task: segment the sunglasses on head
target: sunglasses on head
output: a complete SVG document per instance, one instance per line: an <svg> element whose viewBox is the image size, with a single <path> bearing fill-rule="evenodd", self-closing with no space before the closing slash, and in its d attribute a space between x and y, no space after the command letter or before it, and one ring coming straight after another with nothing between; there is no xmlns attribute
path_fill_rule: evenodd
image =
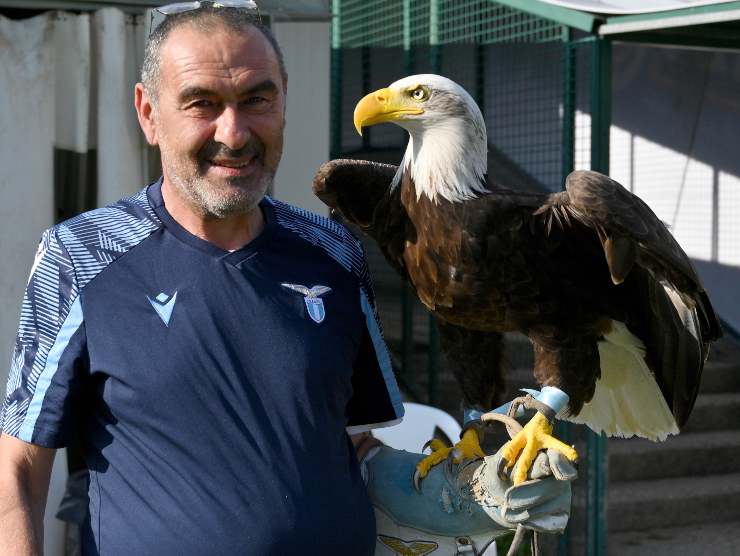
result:
<svg viewBox="0 0 740 556"><path fill-rule="evenodd" d="M255 19L260 20L260 15L258 7L254 0L194 0L196 1L180 2L165 5L151 10L150 23L150 34L167 16L197 10L203 8L228 8L241 9L254 12Z"/></svg>

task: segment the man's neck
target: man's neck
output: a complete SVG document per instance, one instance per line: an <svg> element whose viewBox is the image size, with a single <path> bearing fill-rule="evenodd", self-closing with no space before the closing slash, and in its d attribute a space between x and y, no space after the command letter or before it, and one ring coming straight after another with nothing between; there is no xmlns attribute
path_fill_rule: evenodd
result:
<svg viewBox="0 0 740 556"><path fill-rule="evenodd" d="M261 209L257 206L249 213L219 218L211 218L205 217L193 209L178 193L168 181L164 180L161 190L166 209L175 221L192 234L224 250L233 251L241 248L256 238L264 228L265 222Z"/></svg>

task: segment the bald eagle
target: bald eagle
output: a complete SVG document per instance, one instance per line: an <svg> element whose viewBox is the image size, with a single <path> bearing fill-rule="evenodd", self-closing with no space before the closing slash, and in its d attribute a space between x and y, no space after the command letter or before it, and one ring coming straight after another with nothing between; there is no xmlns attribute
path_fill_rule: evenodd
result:
<svg viewBox="0 0 740 556"><path fill-rule="evenodd" d="M409 280L423 304L438 317L443 351L453 353L466 404L481 406L491 401L502 382L500 361L487 359L503 332L518 331L528 336L534 348L534 376L540 385L557 387L570 397L561 417L611 436L637 436L659 441L679 432L693 408L710 342L721 336L720 323L689 259L667 229L646 204L609 177L592 171L575 171L567 177L564 191L550 194L527 193L487 183L487 140L485 120L471 96L452 80L436 75L413 75L365 96L355 107L354 123L357 130L387 121L403 127L410 139L399 167L339 159L325 164L317 173L313 189L321 200L376 239L390 263ZM509 465L519 459L513 482L522 482L538 449L553 446L574 460L576 452L551 437L552 424L539 413L503 451ZM458 447L466 457L481 453L474 431L467 432ZM441 450L420 464L422 475L448 454Z"/></svg>

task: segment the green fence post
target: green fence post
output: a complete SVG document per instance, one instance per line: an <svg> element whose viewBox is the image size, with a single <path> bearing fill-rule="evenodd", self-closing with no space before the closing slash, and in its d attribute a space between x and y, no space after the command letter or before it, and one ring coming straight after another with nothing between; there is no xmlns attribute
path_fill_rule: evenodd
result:
<svg viewBox="0 0 740 556"><path fill-rule="evenodd" d="M371 48L364 44L361 48L361 60L362 82L362 95L372 92L372 77L371 54ZM371 149L372 141L373 127L363 128L362 139L362 149L366 151Z"/></svg>
<svg viewBox="0 0 740 556"><path fill-rule="evenodd" d="M591 75L591 170L609 174L609 137L611 118L611 46L609 39L596 38L592 40ZM588 431L588 437L587 552L588 556L599 556L606 555L607 539L607 532L606 528L608 467L606 436Z"/></svg>
<svg viewBox="0 0 740 556"><path fill-rule="evenodd" d="M330 158L337 158L341 155L342 145L342 75L343 71L342 60L342 52L341 48L342 44L341 35L342 28L341 21L341 8L342 0L332 0L331 50L331 121Z"/></svg>
<svg viewBox="0 0 740 556"><path fill-rule="evenodd" d="M439 370L440 350L438 329L436 323L436 318L431 312L429 315L429 339L428 362L428 396L429 404L433 405L437 402L438 396ZM439 18L440 0L430 0L430 13L429 30L430 52L431 59L430 62L432 73L441 74L441 51L439 31L440 16Z"/></svg>
<svg viewBox="0 0 740 556"><path fill-rule="evenodd" d="M401 358L401 368L403 380L408 387L415 387L414 380L415 379L413 366L414 346L413 323L413 292L411 284L403 278L401 292L402 314L402 335Z"/></svg>
<svg viewBox="0 0 740 556"><path fill-rule="evenodd" d="M411 0L403 0L403 37L404 59L404 68L407 75L413 74L412 38L411 23Z"/></svg>
<svg viewBox="0 0 740 556"><path fill-rule="evenodd" d="M439 15L440 7L440 0L430 0L430 6L429 33L431 72L438 74L441 72L441 54L439 26L440 19Z"/></svg>
<svg viewBox="0 0 740 556"><path fill-rule="evenodd" d="M413 322L413 291L409 282L403 278L401 286L402 320L402 329L401 364L403 376L407 387L415 386L414 381L413 359L414 351ZM403 0L403 41L405 73L413 74L413 58L411 48L411 0Z"/></svg>
<svg viewBox="0 0 740 556"><path fill-rule="evenodd" d="M563 27L563 82L562 101L563 105L562 128L562 161L561 172L563 189L566 176L574 170L575 137L576 74L575 45L570 42L572 33L568 27ZM570 528L566 528L558 540L558 556L566 556L570 553L571 541ZM559 439L570 445L572 441L572 432L570 423L558 420L556 432Z"/></svg>

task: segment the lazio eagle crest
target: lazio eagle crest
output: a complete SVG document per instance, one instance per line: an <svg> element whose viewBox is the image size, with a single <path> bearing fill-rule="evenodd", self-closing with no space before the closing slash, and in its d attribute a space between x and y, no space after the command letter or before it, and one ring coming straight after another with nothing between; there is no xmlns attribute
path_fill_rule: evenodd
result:
<svg viewBox="0 0 740 556"><path fill-rule="evenodd" d="M379 534L378 538L381 542L400 556L424 556L434 551L438 548L438 543L431 541L415 540L407 541L394 537Z"/></svg>
<svg viewBox="0 0 740 556"><path fill-rule="evenodd" d="M310 288L306 286L298 284L282 283L280 285L304 295L304 300L309 317L316 323L321 323L325 318L326 312L323 300L320 296L332 291L330 287L321 285L315 285Z"/></svg>

